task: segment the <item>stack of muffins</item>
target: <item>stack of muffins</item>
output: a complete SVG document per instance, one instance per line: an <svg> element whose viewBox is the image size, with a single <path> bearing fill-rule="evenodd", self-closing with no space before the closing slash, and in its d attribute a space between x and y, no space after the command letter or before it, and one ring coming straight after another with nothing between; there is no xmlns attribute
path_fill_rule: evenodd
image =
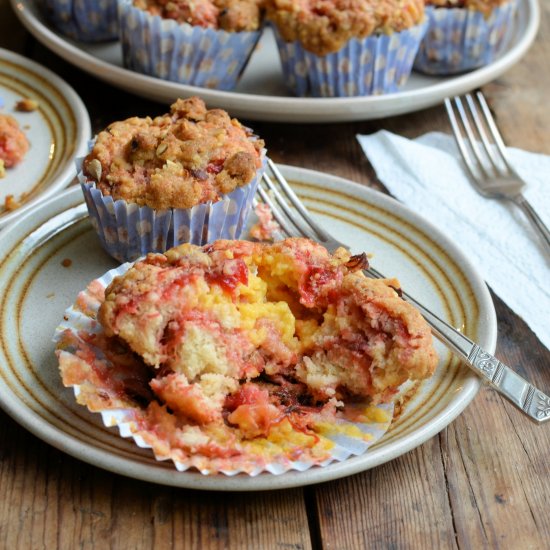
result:
<svg viewBox="0 0 550 550"><path fill-rule="evenodd" d="M332 97L364 96L395 92L407 81L413 68L423 73L443 75L464 72L490 63L505 47L511 35L518 0L45 0L52 21L59 30L74 39L92 42L119 38L122 44L124 66L134 71L178 83L229 91L236 86L266 26L270 26L275 34L287 87L297 96Z"/></svg>

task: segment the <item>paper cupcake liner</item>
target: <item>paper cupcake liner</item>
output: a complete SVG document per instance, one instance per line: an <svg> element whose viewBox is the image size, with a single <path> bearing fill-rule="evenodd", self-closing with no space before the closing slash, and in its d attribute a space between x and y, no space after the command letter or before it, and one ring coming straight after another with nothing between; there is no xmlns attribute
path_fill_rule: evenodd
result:
<svg viewBox="0 0 550 550"><path fill-rule="evenodd" d="M252 202L265 167L265 160L252 182L225 195L219 201L200 204L188 209L176 209L156 210L147 206L139 206L120 199L115 201L111 196L105 196L96 186L95 182L88 181L81 169L83 159L77 159L78 176L92 224L98 235L102 246L109 254L120 262L133 261L150 252L163 252L179 244L187 243L203 245L218 239L238 239L241 235L251 210Z"/></svg>
<svg viewBox="0 0 550 550"><path fill-rule="evenodd" d="M285 452L265 454L261 444L243 450L240 455L221 458L214 458L198 454L183 457L181 450L166 447L166 441L157 439L153 433L140 428L143 424L144 410L137 405L130 407L128 401L120 397L120 393L101 386L103 376L94 377L95 361L100 362L103 369L109 370L112 364L100 347L96 348L94 357L90 357L89 346L84 346L83 335L99 335L103 329L96 319L97 311L104 298L104 290L115 277L124 273L132 264L126 263L91 282L88 288L80 293L75 303L65 313L63 322L57 327L54 337L57 347L60 362L74 361L76 365L76 377L82 378L82 373L87 372L86 379L74 383L75 373L71 373L63 382L68 387L72 387L77 401L93 412L99 413L105 426L116 427L122 437L132 438L139 447L151 448L156 460L171 460L179 472L194 468L205 475L221 473L230 476L243 473L253 476L266 472L278 475L290 470L303 471L315 466L325 466L335 461L343 461L350 457L363 454L387 432L393 416L393 404L379 405L377 412L381 422L352 422L339 419L327 430L325 425L323 435L319 435L320 440L330 443L330 448L320 451L299 453L297 449ZM97 405L105 403L107 398L110 407ZM298 454L300 459L293 459Z"/></svg>
<svg viewBox="0 0 550 550"><path fill-rule="evenodd" d="M131 0L119 0L120 37L122 43L124 66L132 70L163 79L196 86L226 90L234 88L261 35L261 31L247 32L228 32L184 24L178 24L175 20L164 19L133 6Z"/></svg>
<svg viewBox="0 0 550 550"><path fill-rule="evenodd" d="M426 22L404 31L386 35L371 36L363 39L351 39L338 51L324 56L320 56L308 51L298 42L286 42L275 27L274 31L279 50L284 75L287 86L298 96L331 97L365 96L394 92L407 81L421 40L427 27Z"/></svg>
<svg viewBox="0 0 550 550"><path fill-rule="evenodd" d="M45 4L49 18L59 31L73 39L86 42L98 42L118 39L118 19L117 0L46 0Z"/></svg>
<svg viewBox="0 0 550 550"><path fill-rule="evenodd" d="M492 62L497 55L505 49L511 37L511 33L517 8L517 0L512 0L506 4L495 8L490 16L486 20L482 12L458 8L435 8L430 6L426 8L426 16L429 27L421 44L414 64L414 70L429 74L447 75L463 72L484 66Z"/></svg>

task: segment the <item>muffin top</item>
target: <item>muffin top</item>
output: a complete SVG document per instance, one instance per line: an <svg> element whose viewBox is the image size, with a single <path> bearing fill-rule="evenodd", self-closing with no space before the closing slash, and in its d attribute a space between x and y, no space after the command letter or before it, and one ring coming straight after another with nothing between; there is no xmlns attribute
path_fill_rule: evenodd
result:
<svg viewBox="0 0 550 550"><path fill-rule="evenodd" d="M153 15L158 15L165 19L172 19L180 23L187 23L194 26L200 26L205 28L220 29L230 32L255 31L260 27L261 17L260 4L262 0L134 0L133 4L138 8L147 11Z"/></svg>
<svg viewBox="0 0 550 550"><path fill-rule="evenodd" d="M204 373L215 372L236 381L251 380L263 374L270 376L286 376L306 384L316 401L325 401L335 396L339 399L351 394L384 401L408 378L421 379L431 375L437 362L429 328L418 312L399 297L397 280L375 280L367 278L361 270L367 258L353 257L343 248L331 255L320 245L306 239L288 239L273 244L255 243L244 241L217 241L203 247L185 244L160 255L149 255L113 281L105 291L105 300L99 311L98 319L109 337L118 336L150 366L161 371L160 377L172 372L182 374L191 382L198 382Z"/></svg>
<svg viewBox="0 0 550 550"><path fill-rule="evenodd" d="M135 117L109 125L106 130L99 133L91 151L83 163L83 173L104 195L157 209L176 208L190 208L198 204L210 201L214 202L239 187L249 184L262 164L263 141L254 136L251 130L243 126L221 109L208 110L201 98L193 97L188 99L179 99L171 106L170 113L152 119Z"/></svg>
<svg viewBox="0 0 550 550"><path fill-rule="evenodd" d="M465 8L482 12L486 17L492 13L493 9L509 2L511 0L426 0L425 2L426 6L431 6L449 8Z"/></svg>
<svg viewBox="0 0 550 550"><path fill-rule="evenodd" d="M283 39L288 42L299 41L305 49L319 55L324 55L337 51L352 38L364 38L373 34L399 32L422 22L424 15L424 0L267 0L267 16L276 26Z"/></svg>

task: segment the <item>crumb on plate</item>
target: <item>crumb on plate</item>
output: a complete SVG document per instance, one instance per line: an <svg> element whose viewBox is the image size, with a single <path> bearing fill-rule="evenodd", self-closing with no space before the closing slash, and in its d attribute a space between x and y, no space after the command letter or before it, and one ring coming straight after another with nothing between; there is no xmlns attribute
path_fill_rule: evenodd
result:
<svg viewBox="0 0 550 550"><path fill-rule="evenodd" d="M21 112L32 112L37 110L39 106L39 102L30 98L24 98L15 103L15 110Z"/></svg>
<svg viewBox="0 0 550 550"><path fill-rule="evenodd" d="M5 197L4 203L4 207L6 211L12 211L18 208L21 204L13 195L10 194Z"/></svg>

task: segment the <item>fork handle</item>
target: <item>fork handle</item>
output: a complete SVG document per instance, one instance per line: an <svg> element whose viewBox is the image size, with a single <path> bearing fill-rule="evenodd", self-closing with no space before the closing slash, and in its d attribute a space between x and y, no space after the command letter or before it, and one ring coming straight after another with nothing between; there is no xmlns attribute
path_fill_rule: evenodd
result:
<svg viewBox="0 0 550 550"><path fill-rule="evenodd" d="M417 308L429 324L435 336L452 350L457 355L478 375L486 381L498 392L524 413L532 420L540 424L550 420L550 397L539 390L474 342L434 314L411 296L402 290L402 297ZM365 273L370 277L383 278L382 274L370 267Z"/></svg>
<svg viewBox="0 0 550 550"><path fill-rule="evenodd" d="M524 196L520 194L516 197L515 201L517 205L521 207L534 227L539 233L542 238L543 242L546 246L546 250L550 253L550 231L543 222L542 220L534 209Z"/></svg>

